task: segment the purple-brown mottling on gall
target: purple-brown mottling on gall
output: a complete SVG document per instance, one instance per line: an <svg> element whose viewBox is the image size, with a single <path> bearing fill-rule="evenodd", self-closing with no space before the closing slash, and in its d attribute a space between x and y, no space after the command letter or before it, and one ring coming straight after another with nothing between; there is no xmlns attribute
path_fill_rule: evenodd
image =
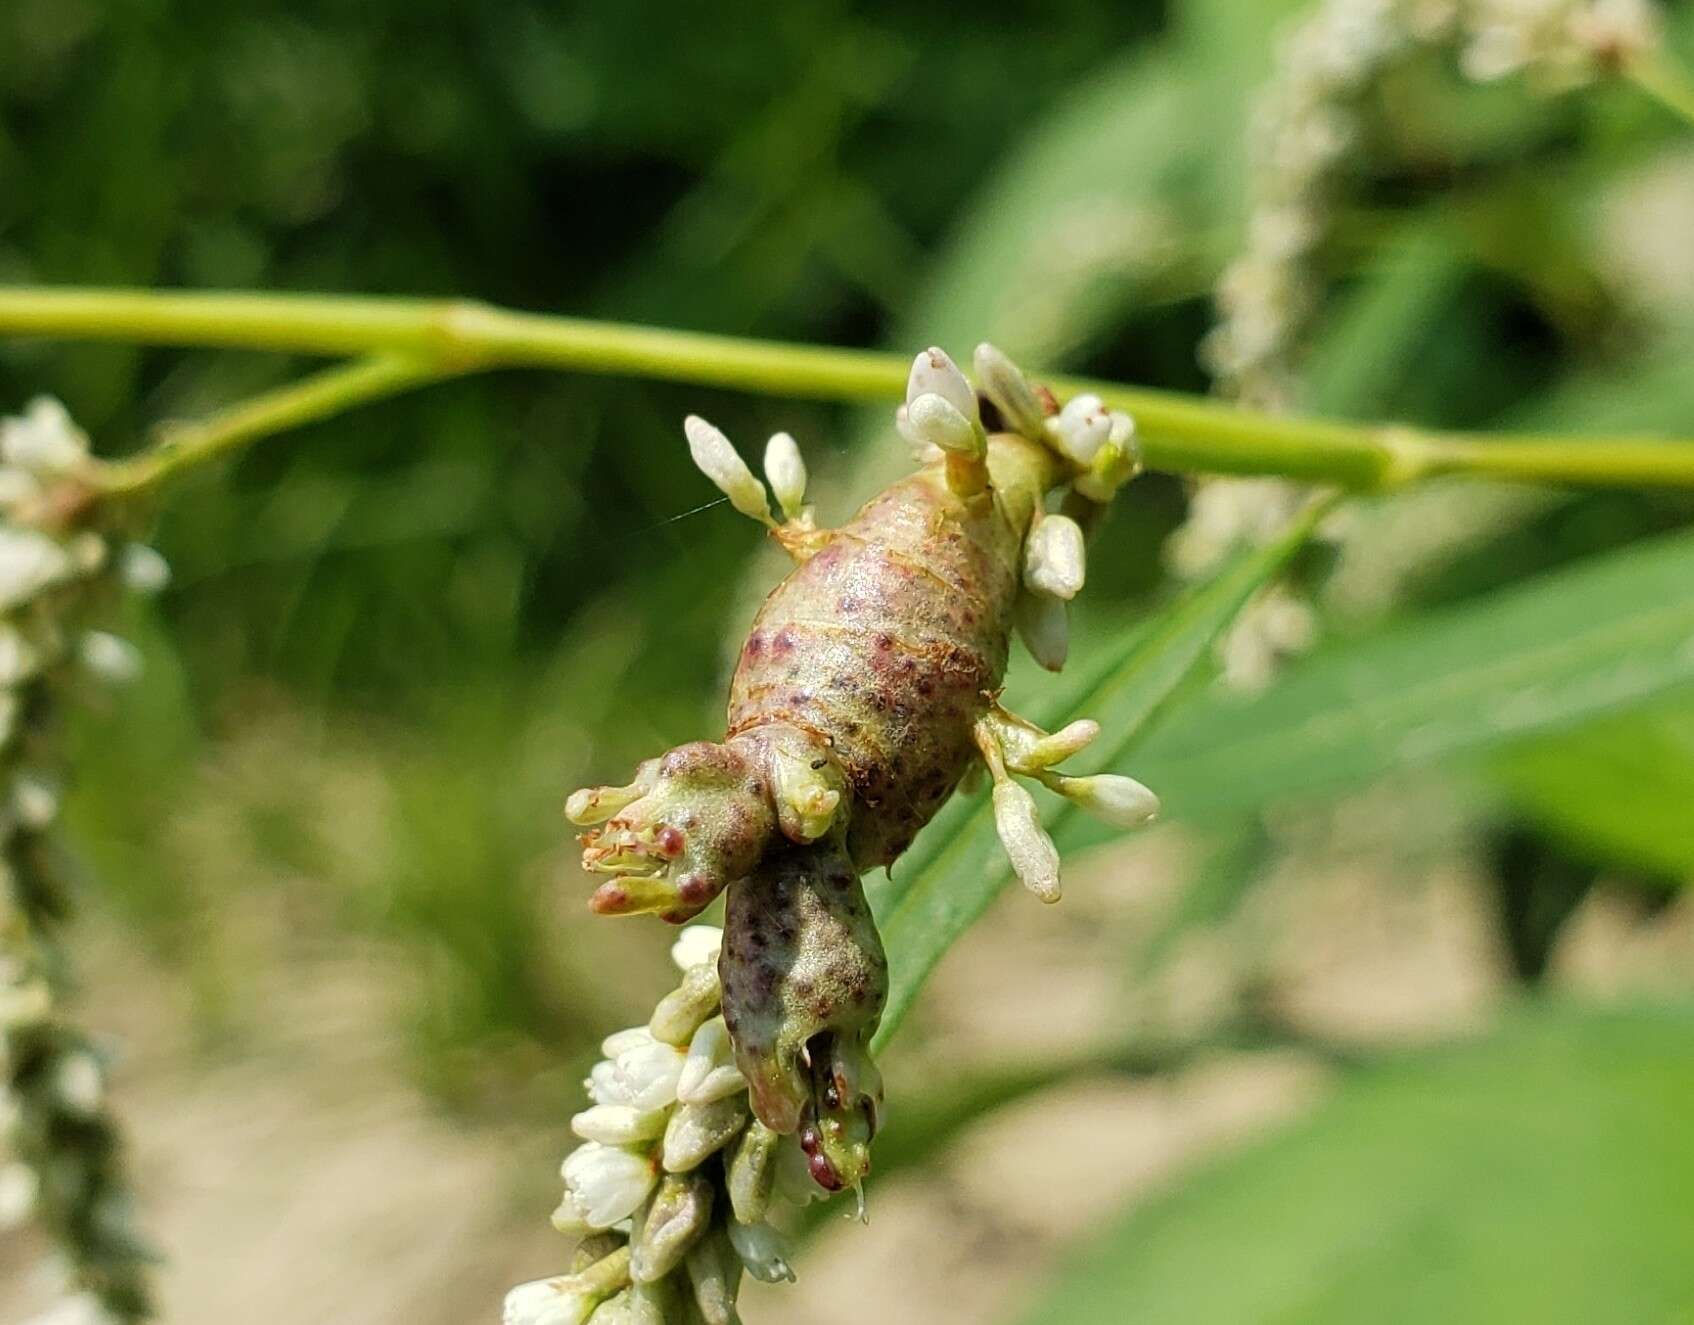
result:
<svg viewBox="0 0 1694 1325"><path fill-rule="evenodd" d="M731 685L725 741L682 745L648 766L632 789L612 789L631 803L585 839L587 863L630 875L596 894L595 909L616 913L645 910L685 920L729 887L720 971L725 1022L758 1118L776 1133L801 1132L813 1176L829 1190L856 1184L867 1169L881 1087L867 1050L887 993L887 963L858 876L894 860L942 805L977 754L974 732L1003 678L1028 529L1048 490L1069 478L1063 462L1042 443L999 434L988 441L988 490L958 496L943 462L932 463L874 496L844 527L809 539L806 558L767 598L748 632ZM823 806L823 835L797 833L806 805Z"/></svg>

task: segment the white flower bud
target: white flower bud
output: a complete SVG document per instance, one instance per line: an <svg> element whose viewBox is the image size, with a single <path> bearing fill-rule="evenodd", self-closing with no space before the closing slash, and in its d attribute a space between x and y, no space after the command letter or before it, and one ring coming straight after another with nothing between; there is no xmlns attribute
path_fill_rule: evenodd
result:
<svg viewBox="0 0 1694 1325"><path fill-rule="evenodd" d="M740 1259L728 1239L722 1232L714 1232L690 1248L685 1262L695 1310L706 1325L740 1325L735 1303L742 1272Z"/></svg>
<svg viewBox="0 0 1694 1325"><path fill-rule="evenodd" d="M663 1134L667 1119L666 1109L643 1111L628 1105L610 1104L597 1104L592 1108L578 1113L571 1119L571 1130L582 1139L612 1146L629 1145L657 1139Z"/></svg>
<svg viewBox="0 0 1694 1325"><path fill-rule="evenodd" d="M969 382L946 352L938 347L931 347L915 357L909 374L906 395L908 409L921 397L932 394L939 396L953 407L971 425L980 421L976 395Z"/></svg>
<svg viewBox="0 0 1694 1325"><path fill-rule="evenodd" d="M43 590L69 576L74 568L71 557L60 545L44 535L28 529L0 526L0 611L7 611L33 598Z"/></svg>
<svg viewBox="0 0 1694 1325"><path fill-rule="evenodd" d="M926 444L934 446L943 451L964 454L978 454L982 447L976 426L949 401L936 393L921 395L907 404L906 411L907 425L913 434Z"/></svg>
<svg viewBox="0 0 1694 1325"><path fill-rule="evenodd" d="M1158 815L1160 804L1158 796L1144 785L1125 775L1102 774L1083 777L1052 776L1043 783L1108 824L1121 829L1135 829L1150 822Z"/></svg>
<svg viewBox="0 0 1694 1325"><path fill-rule="evenodd" d="M567 1199L589 1228L600 1230L609 1228L631 1215L643 1202L658 1179L658 1168L647 1155L617 1146L588 1142L571 1153L564 1161L561 1172L567 1186Z"/></svg>
<svg viewBox="0 0 1694 1325"><path fill-rule="evenodd" d="M15 1030L39 1025L48 1018L52 1010L52 994L44 980L33 979L19 984L0 984L0 1030Z"/></svg>
<svg viewBox="0 0 1694 1325"><path fill-rule="evenodd" d="M1008 767L1020 773L1034 773L1053 767L1081 751L1099 735L1099 724L1089 719L1077 719L1054 734L1042 734L1038 730L1015 721L1004 722L996 728Z"/></svg>
<svg viewBox="0 0 1694 1325"><path fill-rule="evenodd" d="M661 1182L653 1201L638 1223L632 1243L631 1275L638 1283L655 1283L680 1265L687 1250L708 1228L714 1202L715 1176L667 1174Z"/></svg>
<svg viewBox="0 0 1694 1325"><path fill-rule="evenodd" d="M14 511L37 499L41 493L41 485L34 475L22 468L0 465L0 510Z"/></svg>
<svg viewBox="0 0 1694 1325"><path fill-rule="evenodd" d="M617 1054L614 1060L614 1079L630 1105L641 1110L661 1109L674 1102L676 1089L685 1059L685 1050L668 1044L650 1040L645 1044L638 1044Z"/></svg>
<svg viewBox="0 0 1694 1325"><path fill-rule="evenodd" d="M127 685L139 677L143 669L143 660L139 650L128 641L108 632L90 631L83 635L78 649L80 661L90 674L103 683L115 686Z"/></svg>
<svg viewBox="0 0 1694 1325"><path fill-rule="evenodd" d="M706 1104L746 1089L747 1082L735 1063L732 1045L723 1018L715 1017L699 1027L689 1045L687 1057L677 1088L677 1098L684 1104Z"/></svg>
<svg viewBox="0 0 1694 1325"><path fill-rule="evenodd" d="M95 1056L87 1051L79 1051L67 1055L60 1060L55 1069L53 1079L54 1092L61 1104L71 1113L85 1118L93 1115L101 1108L105 1093L104 1075Z"/></svg>
<svg viewBox="0 0 1694 1325"><path fill-rule="evenodd" d="M123 550L119 567L120 578L126 587L139 594L150 595L162 591L170 582L170 568L164 557L152 547L138 543L128 543Z"/></svg>
<svg viewBox="0 0 1694 1325"><path fill-rule="evenodd" d="M1022 883L1044 902L1057 902L1061 893L1059 856L1053 841L1040 824L1035 801L1027 790L1008 777L997 781L992 794L992 799L997 832L1015 873Z"/></svg>
<svg viewBox="0 0 1694 1325"><path fill-rule="evenodd" d="M1047 670L1056 672L1062 670L1068 653L1068 608L1064 600L1026 589L1018 595L1014 609L1014 620L1020 637L1037 663Z"/></svg>
<svg viewBox="0 0 1694 1325"><path fill-rule="evenodd" d="M797 518L802 511L808 479L807 470L797 444L792 436L785 432L778 432L769 439L764 458L764 469L771 488L785 516L791 519Z"/></svg>
<svg viewBox="0 0 1694 1325"><path fill-rule="evenodd" d="M696 965L716 962L722 945L723 933L721 928L703 924L695 924L684 928L670 950L671 959L679 970L686 971Z"/></svg>
<svg viewBox="0 0 1694 1325"><path fill-rule="evenodd" d="M27 1325L121 1325L119 1318L105 1306L99 1297L93 1291L82 1291L61 1297L52 1307L30 1319ZM68 1291L69 1285L68 1268L56 1263L53 1267L61 1284Z"/></svg>
<svg viewBox="0 0 1694 1325"><path fill-rule="evenodd" d="M744 1096L733 1095L702 1104L681 1104L672 1112L663 1141L662 1156L664 1168L671 1172L686 1172L696 1167L738 1135L748 1118L748 1104Z"/></svg>
<svg viewBox="0 0 1694 1325"><path fill-rule="evenodd" d="M908 445L914 463L922 465L932 463L942 457L942 452L918 434L912 426L908 408L904 403L896 408L895 419L896 429Z"/></svg>
<svg viewBox="0 0 1694 1325"><path fill-rule="evenodd" d="M1037 591L1067 601L1075 596L1083 586L1085 575L1084 533L1076 521L1064 515L1049 515L1038 521L1025 544L1024 584Z"/></svg>
<svg viewBox="0 0 1694 1325"><path fill-rule="evenodd" d="M40 1187L39 1177L34 1168L22 1162L11 1162L0 1168L0 1232L15 1230L23 1225L34 1211Z"/></svg>
<svg viewBox="0 0 1694 1325"><path fill-rule="evenodd" d="M611 1033L602 1040L600 1048L605 1057L613 1059L627 1050L647 1045L653 1043L653 1038L647 1024L642 1024Z"/></svg>
<svg viewBox="0 0 1694 1325"><path fill-rule="evenodd" d="M1058 416L1047 420L1045 424L1048 435L1060 452L1079 465L1088 466L1111 435L1112 422L1100 397L1093 394L1082 394L1073 398L1063 406Z"/></svg>
<svg viewBox="0 0 1694 1325"><path fill-rule="evenodd" d="M61 403L49 397L39 397L29 404L24 415L0 420L0 458L4 463L38 474L66 473L87 462L89 450L88 438L74 423Z"/></svg>
<svg viewBox="0 0 1694 1325"><path fill-rule="evenodd" d="M628 1105L632 1097L631 1091L617 1078L615 1063L603 1060L596 1063L584 1083L584 1089L593 1103L607 1105Z"/></svg>
<svg viewBox="0 0 1694 1325"><path fill-rule="evenodd" d="M509 1291L504 1301L502 1325L583 1325L597 1304L597 1296L585 1291L572 1276L523 1283Z"/></svg>
<svg viewBox="0 0 1694 1325"><path fill-rule="evenodd" d="M772 524L765 488L752 473L723 432L698 416L690 415L685 419L684 429L694 463L729 499L732 505L743 514L767 524Z"/></svg>
<svg viewBox="0 0 1694 1325"><path fill-rule="evenodd" d="M99 570L105 563L108 551L106 540L100 535L91 530L85 530L73 536L66 544L65 548L74 569L83 574L91 574Z"/></svg>
<svg viewBox="0 0 1694 1325"><path fill-rule="evenodd" d="M57 817L60 803L59 789L51 781L36 773L25 771L18 774L13 783L12 808L19 824L31 829L43 829Z"/></svg>
<svg viewBox="0 0 1694 1325"><path fill-rule="evenodd" d="M20 629L10 623L0 622L0 687L13 687L33 676L40 668L42 661L40 651Z"/></svg>
<svg viewBox="0 0 1694 1325"><path fill-rule="evenodd" d="M755 1278L765 1283L792 1282L795 1276L788 1262L786 1244L781 1234L768 1223L745 1224L731 1220L728 1225L730 1241L748 1272Z"/></svg>
<svg viewBox="0 0 1694 1325"><path fill-rule="evenodd" d="M1039 440L1044 436L1045 413L1034 389L1022 371L998 348L986 342L977 346L974 356L973 366L982 391L995 406L1009 430L1034 440Z"/></svg>
<svg viewBox="0 0 1694 1325"><path fill-rule="evenodd" d="M679 987L660 1000L648 1024L656 1041L684 1050L700 1025L718 1010L722 994L716 964L700 963L686 969Z"/></svg>

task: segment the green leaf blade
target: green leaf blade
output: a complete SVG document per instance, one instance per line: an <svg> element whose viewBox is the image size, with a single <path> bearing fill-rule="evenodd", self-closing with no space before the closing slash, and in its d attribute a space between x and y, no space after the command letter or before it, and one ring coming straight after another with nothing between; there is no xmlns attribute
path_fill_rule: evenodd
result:
<svg viewBox="0 0 1694 1325"><path fill-rule="evenodd" d="M1082 1255L1027 1320L1028 1325L1116 1325L1120 1322L1338 1325L1365 1320L1461 1325L1534 1320L1546 1325L1604 1320L1679 1321L1694 1303L1694 1202L1694 1133L1686 1125L1686 1101L1694 1095L1694 1013L1687 1009L1632 1013L1543 1009L1488 1039L1387 1065L1351 1080L1310 1118L1121 1218Z"/></svg>
<svg viewBox="0 0 1694 1325"><path fill-rule="evenodd" d="M1305 543L1334 501L1315 502L1280 538L1231 562L1212 580L1172 605L1160 618L1129 637L1123 649L1101 669L1057 690L1036 717L1050 725L1084 713L1102 722L1099 745L1111 763L1122 761L1152 717L1187 679L1254 590L1278 573ZM868 887L890 960L892 984L877 1043L885 1044L906 1014L925 980L951 945L982 914L1012 876L998 844L986 795L956 798L924 833L910 866ZM1044 820L1053 832L1074 816L1074 807L1063 801L1047 805Z"/></svg>

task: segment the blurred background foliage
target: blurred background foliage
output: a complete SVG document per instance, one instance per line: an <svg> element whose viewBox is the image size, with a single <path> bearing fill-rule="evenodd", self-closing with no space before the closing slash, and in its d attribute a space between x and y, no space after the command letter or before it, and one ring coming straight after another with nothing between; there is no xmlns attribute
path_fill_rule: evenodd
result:
<svg viewBox="0 0 1694 1325"><path fill-rule="evenodd" d="M525 308L840 345L999 344L1031 364L1198 392L1211 282L1242 240L1247 112L1293 0L911 5L544 4L7 0L0 27L0 280L474 295ZM784 427L803 440L825 519L838 518L904 461L885 414L639 383L509 372L440 386L309 429L173 491L156 530L175 582L129 629L146 644L146 678L79 734L77 826L95 911L149 950L211 1055L234 1053L265 1013L252 972L368 952L413 1079L469 1117L556 1134L584 1052L660 987L663 947L651 932L584 926L559 809L564 792L717 724L726 653L775 567L683 458L678 419L698 409L745 442ZM1582 494L1447 483L1352 507L1322 597L1329 644L1243 710L1195 684L1133 766L1172 800L1183 850L1151 849L1164 910L1106 925L1122 995L1083 1036L1121 1051L1143 993L1196 944L1235 943L1228 1011L1200 1020L1197 1037L1287 1043L1303 1033L1255 953L1279 879L1341 867L1393 894L1443 852L1458 852L1504 1003L1531 995L1568 926L1600 890L1652 919L1676 908L1693 864L1694 731L1685 683L1694 500L1664 492ZM1626 86L1544 98L1512 82L1479 90L1428 57L1387 81L1328 258L1332 286L1308 362L1307 399L1329 415L1457 427L1694 433L1694 136ZM1310 1283L1275 1319L1441 1318L1476 1269L1439 1211L1523 1178L1510 1211L1474 1206L1478 1230L1597 1196L1561 1166L1625 1154L1648 1176L1669 1113L1631 1114L1688 1073L1689 1025L1668 1013L1617 1025L1553 1009L1490 1056L1395 1069L1343 1090L1293 1138L1131 1220L1075 1297L1054 1297L1051 1319L1125 1319L1272 1319L1254 1279L1218 1281L1210 1315L1182 1296L1218 1248L1277 1229L1265 1274ZM56 393L110 454L134 448L157 419L193 415L298 372L277 357L7 343L0 347L0 401ZM1158 550L1186 509L1183 483L1156 475L1128 491L1092 558L1077 652L1104 657L1170 588ZM1044 1071L1036 1052L923 1105L890 1155L932 1154L995 1100L1021 1098ZM1372 1232L1374 1260L1327 1279L1300 1258L1336 1237L1332 1223L1417 1180L1420 1205ZM1687 1240L1688 1188L1659 1182L1652 1219ZM1656 1279L1612 1318L1643 1319L1690 1288ZM1548 1165L1471 1178L1528 1134ZM1383 1296L1433 1257L1461 1287ZM1673 5L1673 43L1694 50L1694 17ZM1477 1127L1432 1174L1416 1158ZM1566 656L1583 630L1616 648ZM945 1014L913 1038L945 1041Z"/></svg>

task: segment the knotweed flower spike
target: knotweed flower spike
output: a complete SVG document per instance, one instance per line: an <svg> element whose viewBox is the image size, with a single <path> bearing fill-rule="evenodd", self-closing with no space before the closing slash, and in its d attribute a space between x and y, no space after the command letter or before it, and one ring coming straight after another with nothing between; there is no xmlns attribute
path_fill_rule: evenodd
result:
<svg viewBox="0 0 1694 1325"><path fill-rule="evenodd" d="M757 612L731 683L725 739L684 745L639 766L631 783L576 791L566 813L581 826L584 867L609 877L590 902L601 915L648 913L684 923L727 890L724 932L687 928L674 951L684 979L644 1027L610 1036L587 1084L594 1104L572 1123L586 1144L566 1161L559 1228L589 1237L595 1255L573 1274L520 1287L507 1300L507 1325L733 1318L742 1271L768 1281L791 1277L779 1227L799 1203L863 1184L882 1113L882 1084L869 1050L887 996L887 960L859 876L893 863L979 760L992 775L996 826L1016 874L1044 901L1060 897L1059 857L1020 778L1037 782L1121 828L1147 823L1158 810L1154 794L1125 776L1067 776L1055 766L1082 750L1099 730L1086 720L1049 734L997 704L1014 629L1046 668L1064 664L1067 605L1085 582L1084 528L1141 465L1132 420L1088 395L1061 405L990 345L975 353L976 388L946 353L934 347L915 357L895 426L914 450L919 469L874 497L840 529L819 529L806 502L806 466L786 433L770 439L763 466L784 518L772 516L764 487L721 431L692 416L684 427L695 462L740 511L763 524L798 564Z"/></svg>
<svg viewBox="0 0 1694 1325"><path fill-rule="evenodd" d="M98 529L82 478L91 464L87 440L55 401L38 399L21 417L0 420L0 1084L0 1228L35 1219L57 1245L67 1294L50 1318L100 1323L137 1321L148 1313L147 1252L131 1229L118 1133L105 1104L105 1067L93 1044L64 1017L60 932L71 908L68 883L53 837L62 780L57 711L66 698L133 679L141 665L135 648L114 635L83 629L82 620L97 600L123 590L149 592L162 588L169 574L158 554Z"/></svg>
<svg viewBox="0 0 1694 1325"><path fill-rule="evenodd" d="M1371 99L1386 72L1421 50L1453 50L1463 75L1479 83L1519 74L1536 90L1554 94L1626 68L1654 53L1661 40L1660 13L1651 0L1322 0L1290 32L1279 48L1275 72L1251 116L1251 191L1244 252L1223 271L1214 294L1220 320L1201 348L1221 392L1261 409L1285 410L1297 404L1300 352L1324 291L1319 253L1328 235L1355 146L1364 135ZM1204 479L1197 484L1189 519L1167 546L1168 563L1184 579L1206 575L1232 552L1275 534L1305 501L1303 489L1285 479ZM1287 656L1301 652L1316 635L1315 613L1306 599L1284 588L1261 592L1240 615L1218 650L1227 685L1250 691L1267 684Z"/></svg>

